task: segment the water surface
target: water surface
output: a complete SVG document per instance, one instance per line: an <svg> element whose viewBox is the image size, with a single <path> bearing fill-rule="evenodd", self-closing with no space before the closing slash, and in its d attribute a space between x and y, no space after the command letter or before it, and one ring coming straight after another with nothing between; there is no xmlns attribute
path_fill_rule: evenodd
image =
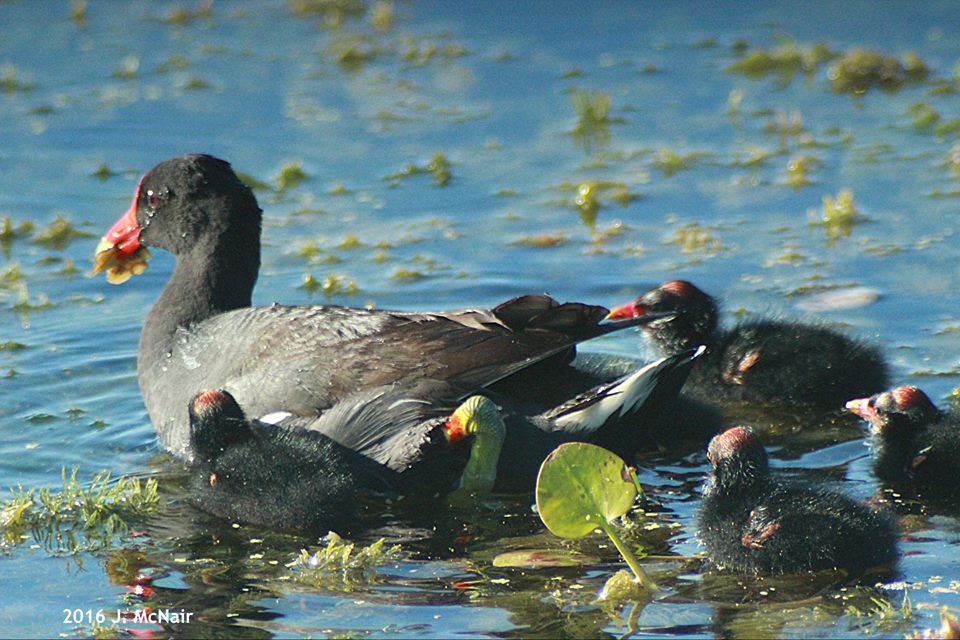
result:
<svg viewBox="0 0 960 640"><path fill-rule="evenodd" d="M214 521L192 510L182 494L178 466L160 453L136 387L135 364L139 327L172 268L171 258L156 251L147 273L117 288L87 274L97 237L127 208L139 175L161 160L187 152L214 153L265 185L256 192L265 213L263 266L254 302L331 303L414 309L484 306L530 291L613 306L668 278L687 278L724 300L727 322L750 312L821 320L884 346L898 382L918 384L939 400L958 384L960 274L956 246L958 15L953 3L611 3L531 2L357 4L357 11L297 12L310 3L41 2L0 2L0 218L35 227L3 242L0 282L0 486L57 486L64 466L86 480L99 471L161 478L162 512L108 550L71 553L29 537L0 556L0 631L10 636L88 635L92 625L64 624L63 609L185 608L200 620L187 633L288 636L346 634L396 637L621 635L632 632L692 636L900 636L911 628L935 626L939 606L959 607L960 567L956 513L933 511L913 520L896 583L838 591L828 579L743 580L702 572L697 562L649 561L665 592L651 603L604 611L591 598L620 562L598 537L577 545L602 561L575 569L529 571L492 567L495 554L508 548L559 547L530 511L528 497L495 497L478 510L435 517L399 511L357 541L386 537L404 547L402 559L379 567L377 579L293 587L283 565L317 542ZM862 47L900 58L914 51L931 70L925 81L855 96L831 91L827 61L805 75L750 77L727 70L746 51L777 49L791 43L803 51L820 42L839 55ZM779 422L769 437L776 466L826 476L860 499L878 493L856 422L836 416L760 417L755 423ZM641 474L652 501L639 542L655 555L691 556L699 551L690 528L705 460L695 451L685 456L648 456ZM860 217L851 227L822 225L824 197L850 190ZM649 350L631 332L591 343L586 350L647 357ZM576 94L610 98L606 120L589 127L574 107ZM85 235L48 244L37 241L60 216ZM867 289L853 306L817 303L816 293ZM139 599L127 587L138 573L152 576L153 595ZM449 161L450 180L442 186L427 166L438 152ZM581 184L600 190L598 210L576 205ZM809 162L806 186L790 186L788 164ZM298 165L307 179L280 189L281 170ZM308 274L328 289L301 286ZM905 592L914 617L900 614Z"/></svg>

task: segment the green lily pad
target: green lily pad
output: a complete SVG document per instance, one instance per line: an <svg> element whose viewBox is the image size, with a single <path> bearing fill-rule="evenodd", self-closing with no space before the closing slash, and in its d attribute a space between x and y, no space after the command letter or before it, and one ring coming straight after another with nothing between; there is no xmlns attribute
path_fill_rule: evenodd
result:
<svg viewBox="0 0 960 640"><path fill-rule="evenodd" d="M633 503L637 492L626 464L620 457L600 447L586 443L568 443L560 446L549 455L543 463L538 474L536 489L536 499L540 517L549 530L557 536L568 538L579 538L608 522L626 513Z"/></svg>
<svg viewBox="0 0 960 640"><path fill-rule="evenodd" d="M595 564L599 562L599 558L576 552L552 549L526 549L505 552L496 556L493 561L493 567L514 567L537 568L583 566L590 564Z"/></svg>

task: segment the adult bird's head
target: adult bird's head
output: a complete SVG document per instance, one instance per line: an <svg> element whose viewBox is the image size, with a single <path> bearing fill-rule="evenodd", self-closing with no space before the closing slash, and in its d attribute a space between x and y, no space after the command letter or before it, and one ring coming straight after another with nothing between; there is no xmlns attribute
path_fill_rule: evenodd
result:
<svg viewBox="0 0 960 640"><path fill-rule="evenodd" d="M240 181L227 162L209 155L191 154L167 160L157 165L141 177L129 208L101 239L95 251L93 273L106 272L108 282L119 284L145 271L150 254L146 245L162 248L179 257L194 251L212 253L222 245L249 254L251 248L256 248L259 263L260 210L250 189Z"/></svg>

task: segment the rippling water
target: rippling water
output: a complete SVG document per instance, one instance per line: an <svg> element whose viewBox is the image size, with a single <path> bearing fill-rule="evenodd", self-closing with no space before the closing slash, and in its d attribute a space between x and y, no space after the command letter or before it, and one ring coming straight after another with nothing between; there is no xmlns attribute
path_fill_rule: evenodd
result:
<svg viewBox="0 0 960 640"><path fill-rule="evenodd" d="M948 509L911 520L897 584L839 591L817 578L747 581L700 572L696 563L650 561L666 591L649 604L606 612L591 597L619 562L598 538L577 545L603 562L575 569L528 571L492 567L495 554L508 548L556 547L523 498L494 498L476 512L453 512L439 521L417 512L386 515L360 543L383 536L404 546L403 560L379 567L377 580L293 587L283 566L311 541L213 522L185 503L177 466L159 452L136 386L135 363L139 326L171 270L171 257L156 252L147 273L117 288L87 274L97 237L127 208L139 175L164 158L192 151L214 153L265 185L256 192L265 212L263 268L254 300L429 309L492 304L529 290L612 305L665 278L686 277L725 300L727 322L743 311L817 318L884 345L898 381L918 384L940 399L958 384L960 274L955 239L958 179L958 15L953 3L473 3L334 3L0 2L0 220L35 226L4 238L0 270L0 486L58 486L64 466L87 480L103 468L116 475L159 475L165 504L159 515L107 550L68 554L32 536L6 547L0 561L0 632L13 637L89 633L92 625L65 623L63 609L182 608L198 615L190 634L419 636L490 635L594 636L635 631L693 636L890 635L937 624L938 606L959 606L958 520ZM926 81L855 97L831 92L826 61L808 75L749 77L726 69L745 51L820 43L841 54L861 47L900 57L914 51L931 70ZM753 422L779 424L768 436L776 466L829 478L859 498L878 492L855 420L830 417L785 416L759 416ZM690 526L705 460L692 453L647 458L641 477L653 501L640 542L654 554L689 556L698 551ZM862 218L852 227L822 225L823 197L850 190ZM573 107L576 95L610 97L606 122L589 127ZM596 341L587 350L649 355L633 333ZM810 185L787 185L789 162L808 158ZM449 160L451 180L442 187L427 168L437 152ZM138 572L153 577L154 594L137 598L126 587ZM80 235L39 243L60 216ZM576 205L577 188L588 183L599 193L599 209ZM851 302L819 302L816 293L865 290ZM299 165L307 179L280 189L281 169ZM307 274L328 285L328 293L300 286ZM324 3L347 11L297 12ZM908 592L913 618L902 617L903 592Z"/></svg>

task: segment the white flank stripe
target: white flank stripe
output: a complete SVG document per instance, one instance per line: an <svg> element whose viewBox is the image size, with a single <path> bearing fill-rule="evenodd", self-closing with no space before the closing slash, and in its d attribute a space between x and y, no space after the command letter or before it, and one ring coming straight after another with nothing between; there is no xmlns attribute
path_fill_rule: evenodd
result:
<svg viewBox="0 0 960 640"><path fill-rule="evenodd" d="M292 416L292 413L284 411L275 411L277 412L272 412L258 418L258 422L272 426L277 426L284 420Z"/></svg>
<svg viewBox="0 0 960 640"><path fill-rule="evenodd" d="M619 417L630 411L640 402L646 399L657 383L656 376L648 375L663 363L664 358L647 365L623 378L608 389L601 400L590 405L583 409L577 410L557 418L556 424L567 431L592 432L600 428L615 412L619 412Z"/></svg>

